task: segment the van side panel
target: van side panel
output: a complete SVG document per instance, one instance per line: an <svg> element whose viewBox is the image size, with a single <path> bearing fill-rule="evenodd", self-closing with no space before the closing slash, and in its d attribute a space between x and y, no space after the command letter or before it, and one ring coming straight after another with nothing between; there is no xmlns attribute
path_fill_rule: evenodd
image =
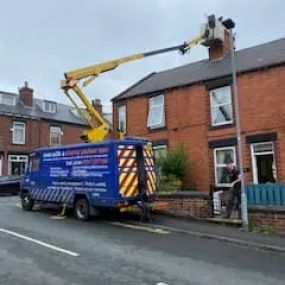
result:
<svg viewBox="0 0 285 285"><path fill-rule="evenodd" d="M110 166L113 161L113 145L102 145L86 144L81 147L60 149L50 149L41 152L40 157L41 161L37 179L32 183L35 187L30 191L34 199L42 201L51 202L72 204L76 194L85 194L92 204L96 205L109 206L113 204L115 190L114 185L115 168Z"/></svg>
<svg viewBox="0 0 285 285"><path fill-rule="evenodd" d="M77 194L79 194L87 197L91 206L98 207L121 207L135 204L139 201L153 201L155 198L155 188L156 178L151 145L137 140L121 140L117 141L108 141L100 143L93 143L61 146L59 147L37 149L33 154L35 159L29 161L29 168L21 185L22 191L28 191L34 200L53 203L65 203L73 206Z"/></svg>

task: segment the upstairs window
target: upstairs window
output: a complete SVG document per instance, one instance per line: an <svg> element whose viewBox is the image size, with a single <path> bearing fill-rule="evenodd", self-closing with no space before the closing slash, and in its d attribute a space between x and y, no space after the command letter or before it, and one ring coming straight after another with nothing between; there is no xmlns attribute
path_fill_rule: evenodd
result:
<svg viewBox="0 0 285 285"><path fill-rule="evenodd" d="M45 112L52 113L56 113L57 109L57 104L54 102L48 101L44 101L43 108Z"/></svg>
<svg viewBox="0 0 285 285"><path fill-rule="evenodd" d="M56 126L51 126L50 129L50 146L57 146L61 145L61 141L62 133L61 128Z"/></svg>
<svg viewBox="0 0 285 285"><path fill-rule="evenodd" d="M21 122L14 122L13 125L13 130L12 128L13 133L13 137L12 138L13 144L25 144L25 123Z"/></svg>
<svg viewBox="0 0 285 285"><path fill-rule="evenodd" d="M10 105L11 106L15 106L16 102L16 95L12 94L2 94L4 93L0 94L0 104Z"/></svg>
<svg viewBox="0 0 285 285"><path fill-rule="evenodd" d="M158 95L160 96L156 96L149 99L149 106L148 119L147 126L152 129L163 127L165 126L165 116L164 99L164 95Z"/></svg>
<svg viewBox="0 0 285 285"><path fill-rule="evenodd" d="M225 86L227 87L223 87L215 89L210 91L211 116L211 122L212 126L217 126L234 123L233 122L233 114L232 105L231 94L231 90L230 86Z"/></svg>
<svg viewBox="0 0 285 285"><path fill-rule="evenodd" d="M120 131L124 133L126 133L126 105L122 105L118 107L118 126Z"/></svg>

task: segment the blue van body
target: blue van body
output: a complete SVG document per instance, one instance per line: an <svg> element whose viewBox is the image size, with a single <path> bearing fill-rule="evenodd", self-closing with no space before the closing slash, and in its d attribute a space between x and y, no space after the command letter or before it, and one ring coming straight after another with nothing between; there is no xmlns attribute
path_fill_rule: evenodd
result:
<svg viewBox="0 0 285 285"><path fill-rule="evenodd" d="M74 205L76 197L84 195L92 207L119 207L136 204L140 201L144 201L149 202L154 200L155 196L155 181L156 177L152 151L151 147L147 141L131 139L129 140L113 140L97 143L87 143L68 145L58 147L42 148L35 150L30 156L28 168L26 174L21 183L21 192L28 192L33 201L37 201L70 205Z"/></svg>

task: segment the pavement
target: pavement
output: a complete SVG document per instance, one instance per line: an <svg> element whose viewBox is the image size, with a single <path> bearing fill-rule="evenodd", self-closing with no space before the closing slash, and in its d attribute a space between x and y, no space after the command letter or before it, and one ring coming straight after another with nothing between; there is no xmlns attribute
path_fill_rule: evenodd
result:
<svg viewBox="0 0 285 285"><path fill-rule="evenodd" d="M0 284L6 285L29 284L79 285L84 284L129 284L156 285L160 284L179 285L235 285L264 284L284 285L285 274L284 269L285 255L276 251L261 250L256 247L249 247L234 243L226 242L213 238L205 238L205 228L219 228L216 232L208 231L207 235L225 232L225 227L159 216L155 216L153 225L141 223L134 218L97 218L90 222L81 222L71 217L61 220L53 220L50 216L56 212L48 210L39 210L31 212L24 212L18 205L18 197L0 197ZM190 232L200 233L204 231L204 236ZM237 229L232 229L242 235Z"/></svg>
<svg viewBox="0 0 285 285"><path fill-rule="evenodd" d="M241 227L237 227L235 224L231 225L221 225L211 222L204 221L187 218L176 218L171 216L161 215L155 215L154 218L153 226L161 228L161 229L173 231L199 237L211 239L215 239L220 241L249 247L253 247L258 249L276 252L281 254L285 254L285 236L283 235L248 232L244 231Z"/></svg>

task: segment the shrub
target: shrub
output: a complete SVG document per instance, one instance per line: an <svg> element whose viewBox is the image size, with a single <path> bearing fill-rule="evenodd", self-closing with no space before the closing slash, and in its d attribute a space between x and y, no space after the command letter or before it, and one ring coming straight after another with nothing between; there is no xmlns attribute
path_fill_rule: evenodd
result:
<svg viewBox="0 0 285 285"><path fill-rule="evenodd" d="M184 145L180 145L180 146L173 150L168 152L166 156L161 158L157 161L157 165L159 170L158 189L160 191L175 191L182 188L183 181L186 173L186 169L188 169L189 163L186 149Z"/></svg>
<svg viewBox="0 0 285 285"><path fill-rule="evenodd" d="M180 146L173 150L168 152L169 153L165 156L167 157L162 157L158 163L159 167L160 167L161 173L167 176L172 175L182 180L184 179L186 173L186 169L188 162L187 153L186 149L184 145L180 145Z"/></svg>

